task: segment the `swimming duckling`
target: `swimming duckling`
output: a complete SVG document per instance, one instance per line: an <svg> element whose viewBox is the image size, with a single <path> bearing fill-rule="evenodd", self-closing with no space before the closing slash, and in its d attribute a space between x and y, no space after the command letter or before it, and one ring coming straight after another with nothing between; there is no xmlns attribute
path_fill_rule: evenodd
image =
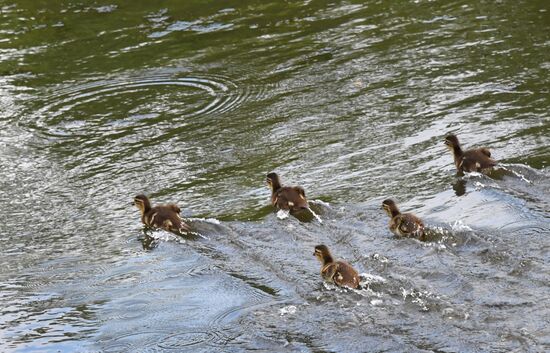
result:
<svg viewBox="0 0 550 353"><path fill-rule="evenodd" d="M321 275L324 280L342 287L348 287L354 289L358 288L360 279L357 271L348 263L341 261L334 261L334 260L327 246L323 245L317 245L314 250L314 254L322 264L321 271Z"/></svg>
<svg viewBox="0 0 550 353"><path fill-rule="evenodd" d="M497 161L491 158L491 154L488 148L484 148L472 149L465 151L462 150L457 137L453 134L449 134L445 139L444 143L451 151L453 155L455 164L458 172L480 172L481 170L491 168L497 164Z"/></svg>
<svg viewBox="0 0 550 353"><path fill-rule="evenodd" d="M424 225L421 219L410 213L401 213L394 201L390 199L385 199L382 204L382 208L391 217L389 228L395 235L407 237L419 237L422 241L424 234Z"/></svg>
<svg viewBox="0 0 550 353"><path fill-rule="evenodd" d="M289 186L283 187L280 182L279 176L275 173L268 173L266 181L272 191L271 201L273 206L283 210L297 211L305 209L309 209L308 203L305 195L305 191L301 186L287 187Z"/></svg>
<svg viewBox="0 0 550 353"><path fill-rule="evenodd" d="M185 233L191 231L190 226L183 221L180 215L181 210L177 205L173 204L160 205L152 207L148 198L144 195L140 194L135 197L133 204L138 207L141 213L141 221L146 225L152 227L157 227L175 233Z"/></svg>

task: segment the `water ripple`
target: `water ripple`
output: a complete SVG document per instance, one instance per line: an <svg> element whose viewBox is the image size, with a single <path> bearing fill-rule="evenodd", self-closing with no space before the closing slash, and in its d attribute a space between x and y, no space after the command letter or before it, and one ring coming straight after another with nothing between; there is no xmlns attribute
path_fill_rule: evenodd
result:
<svg viewBox="0 0 550 353"><path fill-rule="evenodd" d="M50 94L45 100L45 104L32 116L32 120L27 122L29 126L37 129L50 136L65 137L76 134L95 133L103 128L112 129L125 129L142 125L156 123L184 124L190 119L200 116L219 115L238 108L245 102L254 98L253 96L261 97L262 91L253 92L251 87L240 85L229 77L218 75L203 75L183 76L178 73L146 73L136 76L118 77L84 83L52 90ZM113 116L115 108L121 105L127 108L127 116ZM95 106L93 114L82 113L91 106ZM168 119L163 116L168 113L174 116Z"/></svg>

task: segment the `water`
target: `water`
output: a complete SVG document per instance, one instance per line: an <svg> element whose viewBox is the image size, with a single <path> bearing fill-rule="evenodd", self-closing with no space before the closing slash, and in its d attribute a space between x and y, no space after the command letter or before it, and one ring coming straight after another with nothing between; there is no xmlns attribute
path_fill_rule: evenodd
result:
<svg viewBox="0 0 550 353"><path fill-rule="evenodd" d="M0 241L0 345L5 352L236 352L248 350L291 352L541 352L550 350L549 316L550 106L550 9L546 1L455 2L413 1L342 2L306 1L225 3L196 1L66 2L20 1L0 3ZM139 192L150 195L154 203L177 202L200 236L178 237L144 230L131 200ZM303 186L322 222L279 219L270 206L265 174L276 170L286 184ZM442 141L447 131L455 132L466 146L488 146L503 166L489 175L456 176L451 157ZM312 248L322 242L359 270L364 281L362 290L342 290L322 283ZM416 212L430 228L430 242L394 238L389 232L381 201L392 196L404 210Z"/></svg>

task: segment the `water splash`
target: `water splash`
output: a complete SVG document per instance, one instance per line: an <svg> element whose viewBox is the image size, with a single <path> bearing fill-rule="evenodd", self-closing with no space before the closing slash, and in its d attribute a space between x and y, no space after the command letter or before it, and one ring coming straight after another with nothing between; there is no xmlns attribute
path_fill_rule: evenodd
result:
<svg viewBox="0 0 550 353"><path fill-rule="evenodd" d="M316 218L318 222L322 224L323 222L321 218L309 207L307 208L312 215Z"/></svg>
<svg viewBox="0 0 550 353"><path fill-rule="evenodd" d="M289 305L291 306L286 306L280 309L279 310L280 316L283 316L289 314L295 314L297 311L297 307L293 305Z"/></svg>
<svg viewBox="0 0 550 353"><path fill-rule="evenodd" d="M461 231L473 231L473 229L466 224L461 220L457 220L451 224L450 225L451 229L456 232Z"/></svg>
<svg viewBox="0 0 550 353"><path fill-rule="evenodd" d="M277 212L277 218L282 220L288 218L290 215L290 211L288 210L282 210L282 209Z"/></svg>

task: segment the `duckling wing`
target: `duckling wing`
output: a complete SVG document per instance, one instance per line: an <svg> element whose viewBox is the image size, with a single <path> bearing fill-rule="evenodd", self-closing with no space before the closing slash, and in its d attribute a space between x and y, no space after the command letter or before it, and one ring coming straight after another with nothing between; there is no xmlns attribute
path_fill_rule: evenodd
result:
<svg viewBox="0 0 550 353"><path fill-rule="evenodd" d="M488 157L490 158L491 157L491 153L489 149L484 147L480 148L479 147L479 151L484 154Z"/></svg>
<svg viewBox="0 0 550 353"><path fill-rule="evenodd" d="M278 192L276 196L276 201L277 207L284 210L308 208L307 201L305 197L305 193L302 188L296 187L282 187Z"/></svg>
<svg viewBox="0 0 550 353"><path fill-rule="evenodd" d="M324 265L321 269L321 275L323 279L329 282L334 282L334 278L333 280L334 275L337 270L338 266L336 263L330 263L326 265Z"/></svg>
<svg viewBox="0 0 550 353"><path fill-rule="evenodd" d="M168 207L178 214L182 213L181 212L181 209L175 204L167 204L169 205L165 205Z"/></svg>
<svg viewBox="0 0 550 353"><path fill-rule="evenodd" d="M412 214L409 213L405 214L400 214L398 221L398 227L401 234L407 236L413 235L423 230L424 225L422 221L417 217Z"/></svg>
<svg viewBox="0 0 550 353"><path fill-rule="evenodd" d="M296 194L295 199L295 207L298 208L307 208L309 207L305 193L305 191L302 187L298 186L296 186L293 188Z"/></svg>
<svg viewBox="0 0 550 353"><path fill-rule="evenodd" d="M359 276L356 270L352 266L347 263L342 261L339 261L335 264L336 268L333 275L333 279L334 283L340 286L344 286L352 288L357 288L359 284Z"/></svg>
<svg viewBox="0 0 550 353"><path fill-rule="evenodd" d="M303 187L299 186L294 186L296 187L293 187L295 191L299 194L301 198L306 199L305 190L304 191Z"/></svg>
<svg viewBox="0 0 550 353"><path fill-rule="evenodd" d="M494 159L490 158L490 151L484 148L485 149L481 149L469 150L464 153L462 164L463 169L468 172L477 171L495 166L497 163Z"/></svg>
<svg viewBox="0 0 550 353"><path fill-rule="evenodd" d="M158 227L171 232L180 233L184 233L190 231L190 227L183 221L178 211L181 210L177 206L173 204L158 206L153 208L154 213L154 217L152 217L150 225Z"/></svg>
<svg viewBox="0 0 550 353"><path fill-rule="evenodd" d="M397 216L391 219L389 223L389 228L391 232L397 235L401 235L398 233L398 229L400 221L400 217L398 216Z"/></svg>

